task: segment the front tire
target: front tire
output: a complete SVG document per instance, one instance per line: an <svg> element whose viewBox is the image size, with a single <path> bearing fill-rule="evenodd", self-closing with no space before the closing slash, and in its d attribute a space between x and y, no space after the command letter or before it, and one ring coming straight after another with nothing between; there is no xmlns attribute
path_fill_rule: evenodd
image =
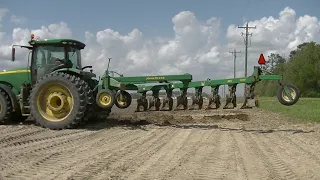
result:
<svg viewBox="0 0 320 180"><path fill-rule="evenodd" d="M55 73L48 74L41 78L32 90L30 97L30 108L32 116L34 117L37 123L46 128L55 129L59 129L72 128L79 124L84 117L85 112L87 103L84 89L80 78L66 73L58 72L53 72Z"/></svg>

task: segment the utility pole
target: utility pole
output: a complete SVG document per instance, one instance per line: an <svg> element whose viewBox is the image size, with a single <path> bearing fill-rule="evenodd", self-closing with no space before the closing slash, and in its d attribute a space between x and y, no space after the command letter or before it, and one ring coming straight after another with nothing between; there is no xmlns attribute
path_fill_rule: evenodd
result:
<svg viewBox="0 0 320 180"><path fill-rule="evenodd" d="M236 78L236 61L237 53L241 53L241 51L237 52L235 48L234 51L229 51L230 54L231 52L234 56L234 78Z"/></svg>
<svg viewBox="0 0 320 180"><path fill-rule="evenodd" d="M248 36L251 36L252 34L251 32L250 35L248 31L250 28L255 29L256 29L256 26L252 27L249 27L248 24L248 22L245 27L242 27L238 26L238 28L244 28L246 29L245 36L245 41L244 39L245 43L245 77L247 77L247 63L248 51L247 53L248 45ZM244 35L244 33L241 33L241 35Z"/></svg>

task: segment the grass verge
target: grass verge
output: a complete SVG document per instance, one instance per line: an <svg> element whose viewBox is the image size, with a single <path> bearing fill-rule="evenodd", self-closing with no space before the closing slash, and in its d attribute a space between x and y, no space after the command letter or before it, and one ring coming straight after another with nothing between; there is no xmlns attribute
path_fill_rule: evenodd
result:
<svg viewBox="0 0 320 180"><path fill-rule="evenodd" d="M300 98L298 102L294 105L290 106L285 106L279 103L276 97L259 97L260 107L262 109L268 110L274 112L282 114L293 119L299 120L303 120L320 123L320 98Z"/></svg>

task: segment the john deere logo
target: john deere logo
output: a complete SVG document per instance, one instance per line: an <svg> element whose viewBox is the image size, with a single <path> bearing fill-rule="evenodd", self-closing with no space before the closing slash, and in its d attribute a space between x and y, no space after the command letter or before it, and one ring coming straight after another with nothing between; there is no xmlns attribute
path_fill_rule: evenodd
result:
<svg viewBox="0 0 320 180"><path fill-rule="evenodd" d="M147 77L146 80L165 80L165 77L161 76L157 76L153 77Z"/></svg>

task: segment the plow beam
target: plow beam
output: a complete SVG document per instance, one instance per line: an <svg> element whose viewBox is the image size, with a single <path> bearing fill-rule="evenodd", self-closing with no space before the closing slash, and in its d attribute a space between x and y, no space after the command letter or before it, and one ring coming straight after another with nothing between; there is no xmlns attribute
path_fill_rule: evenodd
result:
<svg viewBox="0 0 320 180"><path fill-rule="evenodd" d="M202 91L203 87L196 87L195 90L195 95L192 96L192 104L190 108L188 109L191 110L198 110L202 109L203 104L203 100Z"/></svg>
<svg viewBox="0 0 320 180"><path fill-rule="evenodd" d="M219 109L221 105L221 101L220 100L221 98L219 94L219 89L220 85L215 86L211 87L212 95L209 99L209 103L206 109L206 110L215 109Z"/></svg>
<svg viewBox="0 0 320 180"><path fill-rule="evenodd" d="M224 107L222 108L225 109L235 109L233 108L237 107L236 98L236 93L235 95L236 89L237 84L230 84L228 85L229 89L229 93L226 96L226 103Z"/></svg>

